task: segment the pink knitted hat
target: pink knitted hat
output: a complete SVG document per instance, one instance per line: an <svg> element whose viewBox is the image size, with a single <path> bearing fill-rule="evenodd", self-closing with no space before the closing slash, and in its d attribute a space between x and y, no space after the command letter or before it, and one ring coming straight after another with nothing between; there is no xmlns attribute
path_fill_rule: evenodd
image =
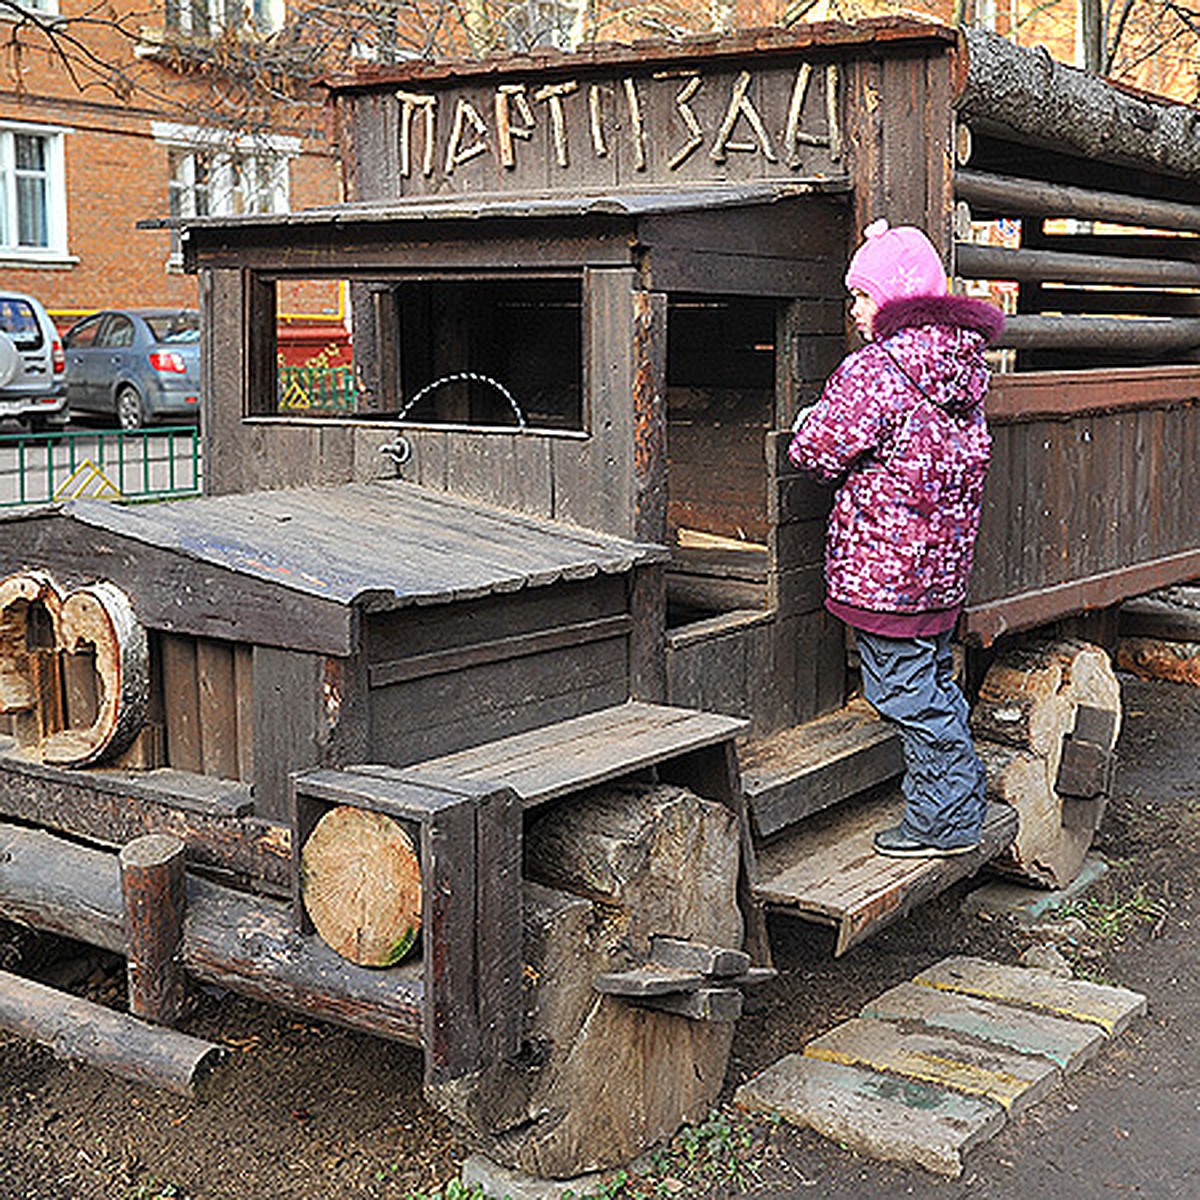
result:
<svg viewBox="0 0 1200 1200"><path fill-rule="evenodd" d="M944 267L935 249L922 231L912 226L889 228L887 221L881 218L864 229L865 240L852 258L845 279L847 289L865 291L879 306L893 300L916 296L943 296L948 293Z"/></svg>

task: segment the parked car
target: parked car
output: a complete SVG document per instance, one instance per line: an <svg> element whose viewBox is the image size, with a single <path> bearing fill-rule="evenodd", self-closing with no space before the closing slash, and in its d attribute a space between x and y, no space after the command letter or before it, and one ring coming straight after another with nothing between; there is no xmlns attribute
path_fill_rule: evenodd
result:
<svg viewBox="0 0 1200 1200"><path fill-rule="evenodd" d="M101 311L78 322L65 334L67 398L71 413L89 413L113 417L123 429L136 429L151 423L196 420L199 412L200 372L200 333L199 312L186 309L133 309Z"/></svg>
<svg viewBox="0 0 1200 1200"><path fill-rule="evenodd" d="M0 291L0 417L14 417L36 432L65 424L67 418L63 344L44 306L36 298L20 293Z"/></svg>

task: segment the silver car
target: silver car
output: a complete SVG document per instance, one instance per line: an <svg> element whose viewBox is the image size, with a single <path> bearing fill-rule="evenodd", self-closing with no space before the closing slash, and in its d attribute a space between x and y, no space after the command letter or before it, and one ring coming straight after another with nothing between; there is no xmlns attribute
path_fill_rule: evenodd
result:
<svg viewBox="0 0 1200 1200"><path fill-rule="evenodd" d="M64 353L62 342L43 305L35 298L21 293L0 291L0 417L16 418L35 432L62 427L67 420Z"/></svg>
<svg viewBox="0 0 1200 1200"><path fill-rule="evenodd" d="M129 309L101 311L78 322L65 334L67 366L67 396L71 413L93 413L115 418L120 427L130 430L154 423L194 421L198 419L200 384L200 314L191 309Z"/></svg>

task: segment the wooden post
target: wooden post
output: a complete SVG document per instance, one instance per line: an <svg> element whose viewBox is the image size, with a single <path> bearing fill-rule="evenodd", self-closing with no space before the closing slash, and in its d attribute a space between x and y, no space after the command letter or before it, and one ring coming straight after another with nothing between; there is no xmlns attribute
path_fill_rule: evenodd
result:
<svg viewBox="0 0 1200 1200"><path fill-rule="evenodd" d="M166 1026L174 1023L180 1014L185 992L185 976L183 966L183 920L186 903L184 843L168 834L149 834L126 845L119 854L127 954L127 966L130 1010L136 1015Z"/></svg>

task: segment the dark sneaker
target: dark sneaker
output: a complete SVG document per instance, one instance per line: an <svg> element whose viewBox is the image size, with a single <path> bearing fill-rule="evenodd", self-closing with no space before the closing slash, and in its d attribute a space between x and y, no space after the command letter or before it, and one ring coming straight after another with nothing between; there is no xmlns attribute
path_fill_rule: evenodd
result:
<svg viewBox="0 0 1200 1200"><path fill-rule="evenodd" d="M978 841L952 846L939 846L909 837L898 826L879 831L874 835L873 842L876 853L894 857L931 857L950 856L970 853L978 848Z"/></svg>

